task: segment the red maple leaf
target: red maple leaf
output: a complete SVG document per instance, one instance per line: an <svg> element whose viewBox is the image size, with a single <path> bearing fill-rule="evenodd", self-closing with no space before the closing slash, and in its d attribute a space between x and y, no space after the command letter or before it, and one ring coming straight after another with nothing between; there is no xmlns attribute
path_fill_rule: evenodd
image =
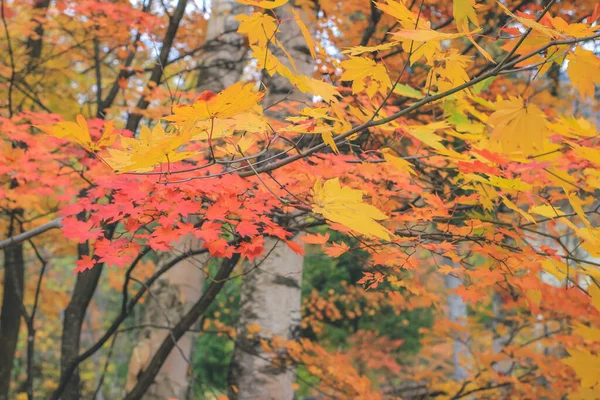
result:
<svg viewBox="0 0 600 400"><path fill-rule="evenodd" d="M100 237L103 233L99 230L94 230L93 224L88 221L81 221L73 217L69 217L64 219L63 219L62 223L64 236L70 239L74 239L81 243L90 240L94 240Z"/></svg>
<svg viewBox="0 0 600 400"><path fill-rule="evenodd" d="M305 253L303 245L300 244L294 241L286 241L287 246L295 253L300 255L304 255Z"/></svg>
<svg viewBox="0 0 600 400"><path fill-rule="evenodd" d="M96 264L92 258L90 256L84 255L79 260L75 261L75 263L76 267L74 271L75 273L79 273L89 269L93 268Z"/></svg>
<svg viewBox="0 0 600 400"><path fill-rule="evenodd" d="M301 240L306 243L311 244L322 244L326 243L329 239L330 237L329 233L324 234L326 235L318 234L308 234L304 236Z"/></svg>
<svg viewBox="0 0 600 400"><path fill-rule="evenodd" d="M350 249L350 247L344 243L335 243L335 242L330 246L325 249L325 253L331 257L335 258L340 256L345 253Z"/></svg>
<svg viewBox="0 0 600 400"><path fill-rule="evenodd" d="M240 244L238 250L242 257L246 257L251 261L262 254L264 250L264 240L262 236L256 236L249 242L244 242Z"/></svg>
<svg viewBox="0 0 600 400"><path fill-rule="evenodd" d="M259 233L258 228L258 226L248 221L241 221L236 227L236 229L239 234L243 236L250 237Z"/></svg>
<svg viewBox="0 0 600 400"><path fill-rule="evenodd" d="M211 256L216 257L231 258L234 252L233 248L229 244L226 240L221 238L219 239L205 243L203 247L208 249Z"/></svg>

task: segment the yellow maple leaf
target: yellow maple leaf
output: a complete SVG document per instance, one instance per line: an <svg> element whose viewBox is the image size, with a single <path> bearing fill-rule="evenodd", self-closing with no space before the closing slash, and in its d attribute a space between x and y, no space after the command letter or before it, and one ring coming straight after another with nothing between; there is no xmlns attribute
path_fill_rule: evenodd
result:
<svg viewBox="0 0 600 400"><path fill-rule="evenodd" d="M237 83L225 89L218 94L206 100L202 99L195 102L192 105L175 107L173 115L165 117L165 120L182 124L192 121L198 121L207 120L212 118L227 119L250 110L255 107L263 97L265 93L254 90L255 84L251 83L244 84L238 81Z"/></svg>
<svg viewBox="0 0 600 400"><path fill-rule="evenodd" d="M333 133L340 133L346 131L352 126L345 120L329 116L328 113L330 110L322 107L312 108L307 107L301 111L301 116L295 117L288 117L287 120L294 123L283 129L286 131L298 133L311 134L321 134L323 141L332 148L335 153L340 153L333 138Z"/></svg>
<svg viewBox="0 0 600 400"><path fill-rule="evenodd" d="M600 84L600 58L595 55L592 51L586 50L579 46L574 53L569 53L566 58L569 62L567 70L568 75L571 82L578 90L583 99L586 95L593 99L595 94L595 85Z"/></svg>
<svg viewBox="0 0 600 400"><path fill-rule="evenodd" d="M456 25L459 30L465 28L463 27L468 27L468 23L469 21L475 25L475 26L479 27L479 23L477 17L474 7L475 3L475 0L453 0L453 14Z"/></svg>
<svg viewBox="0 0 600 400"><path fill-rule="evenodd" d="M303 75L297 75L289 68L280 62L270 50L266 48L258 46L252 46L252 55L257 61L259 69L264 69L271 76L278 73L290 81L296 88L304 93L308 93L319 96L326 102L331 103L335 102L340 95L337 89L329 83Z"/></svg>
<svg viewBox="0 0 600 400"><path fill-rule="evenodd" d="M508 208L513 210L514 211L515 211L524 217L524 218L533 223L537 223L536 222L535 218L523 210L505 196L502 196L503 202Z"/></svg>
<svg viewBox="0 0 600 400"><path fill-rule="evenodd" d="M493 127L492 137L500 143L503 152L510 153L514 151L521 150L524 155L529 155L542 148L547 137L546 128L546 116L536 105L528 104L520 97L514 97L510 96L509 99L500 101L497 105L497 110L489 116L487 123Z"/></svg>
<svg viewBox="0 0 600 400"><path fill-rule="evenodd" d="M560 281L562 281L568 276L569 266L562 262L554 259L545 259L541 264L545 271L553 276Z"/></svg>
<svg viewBox="0 0 600 400"><path fill-rule="evenodd" d="M453 39L465 36L468 33L446 33L440 32L430 29L403 29L399 31L394 33L393 32L393 36L398 37L403 39L417 42L421 42L440 41ZM475 33L474 31L469 33Z"/></svg>
<svg viewBox="0 0 600 400"><path fill-rule="evenodd" d="M391 89L392 83L384 66L371 59L363 57L351 57L350 59L341 62L341 66L344 70L340 80L345 81L353 81L352 90L354 94L365 91L369 97L373 97L379 91L382 95L386 95L388 90Z"/></svg>
<svg viewBox="0 0 600 400"><path fill-rule="evenodd" d="M132 172L144 172L152 170L157 165L163 163L170 163L180 161L195 154L192 152L176 152L176 150L190 139L193 133L191 131L180 134L167 134L164 130L161 124L157 124L151 131L147 126L142 126L138 139L128 138L121 138L121 142L126 150L108 149L111 157L105 160L117 173Z"/></svg>
<svg viewBox="0 0 600 400"><path fill-rule="evenodd" d="M547 218L556 218L564 215L564 213L557 207L551 205L545 204L546 205L541 205L533 207L529 209L529 213L535 214L543 216Z"/></svg>
<svg viewBox="0 0 600 400"><path fill-rule="evenodd" d="M571 357L562 360L562 362L570 366L575 371L576 375L580 378L582 387L586 388L590 388L597 384L600 379L600 357L593 354L587 350L567 349L567 350Z"/></svg>
<svg viewBox="0 0 600 400"><path fill-rule="evenodd" d="M583 240L581 247L588 252L590 256L595 257L600 257L600 228L590 227L574 229L577 236ZM588 273L587 269L585 272ZM600 275L597 277L600 278Z"/></svg>
<svg viewBox="0 0 600 400"><path fill-rule="evenodd" d="M367 52L372 52L388 50L393 47L397 45L397 43L393 42L384 43L379 45L373 46L354 46L342 51L343 54L347 54L350 56L355 56Z"/></svg>
<svg viewBox="0 0 600 400"><path fill-rule="evenodd" d="M385 0L386 4L379 2L375 3L376 7L378 8L386 14L392 16L403 24L403 26L414 26L417 19L417 15L411 11L403 2L399 2L392 0Z"/></svg>
<svg viewBox="0 0 600 400"><path fill-rule="evenodd" d="M312 57L315 58L317 57L315 50L315 45L309 30L302 20L300 16L296 10L292 8L292 13L294 14L294 18L305 40Z"/></svg>
<svg viewBox="0 0 600 400"><path fill-rule="evenodd" d="M113 143L116 138L114 131L114 121L108 121L104 126L103 133L100 139L95 143L92 142L87 122L83 116L80 113L76 118L76 122L64 121L51 126L44 125L35 127L57 138L63 138L77 143L86 149L91 152L95 152Z"/></svg>
<svg viewBox="0 0 600 400"><path fill-rule="evenodd" d="M264 13L255 12L250 15L239 15L234 18L240 22L237 32L248 37L249 44L252 45L257 44L262 47L264 47L271 41L275 39L275 34L278 30L277 21L269 15Z"/></svg>
<svg viewBox="0 0 600 400"><path fill-rule="evenodd" d="M567 35L577 38L581 38L593 35L594 31L588 24L580 23L568 24L563 18L559 17L553 17L548 15L547 17L556 30Z"/></svg>
<svg viewBox="0 0 600 400"><path fill-rule="evenodd" d="M382 151L385 161L389 163L394 166L397 170L405 172L411 175L416 175L416 173L413 169L411 163L402 158L396 156L392 154L391 149L385 147Z"/></svg>
<svg viewBox="0 0 600 400"><path fill-rule="evenodd" d="M573 332L574 334L583 338L586 340L594 342L600 342L600 329L594 327L590 327L579 323L576 323L573 328L574 328Z"/></svg>
<svg viewBox="0 0 600 400"><path fill-rule="evenodd" d="M265 9L273 9L277 7L279 7L287 3L290 0L237 0L239 3L258 7Z"/></svg>
<svg viewBox="0 0 600 400"><path fill-rule="evenodd" d="M367 204L363 202L363 192L359 190L355 190L348 187L341 187L339 178L334 178L323 183L319 180L316 181L313 190L313 212L323 215L328 220L339 223L357 232L366 236L377 237L386 240L390 240L391 236L391 232L378 223L377 221L388 219L386 215L374 206Z"/></svg>

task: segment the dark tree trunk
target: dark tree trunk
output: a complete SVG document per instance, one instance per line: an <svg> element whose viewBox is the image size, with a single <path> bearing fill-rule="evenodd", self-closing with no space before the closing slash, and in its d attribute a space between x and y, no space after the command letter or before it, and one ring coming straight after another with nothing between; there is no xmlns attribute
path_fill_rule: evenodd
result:
<svg viewBox="0 0 600 400"><path fill-rule="evenodd" d="M72 364L79 354L80 350L80 336L82 326L88 306L97 286L102 270L102 265L97 265L93 268L85 271L78 274L71 299L65 311L63 325L63 329L61 349L61 382L64 378L70 380L61 398L64 400L78 400L81 398L80 393L80 383L79 370L77 369L68 377L64 376L68 367ZM87 244L82 244L78 246L79 258L83 255L88 255L88 248Z"/></svg>
<svg viewBox="0 0 600 400"><path fill-rule="evenodd" d="M0 400L8 400L12 372L20 327L22 304L22 296L24 288L24 265L23 248L22 244L15 244L4 249L4 286L2 306L0 317ZM13 211L12 220L8 232L8 238L16 234L14 227L15 223L13 215L19 211Z"/></svg>
<svg viewBox="0 0 600 400"><path fill-rule="evenodd" d="M42 22L38 22L34 30L35 36L31 36L28 38L26 46L29 54L30 60L30 64L27 68L31 68L31 63L35 62L41 56L42 50L43 39L44 31L44 26ZM34 4L33 8L38 16L45 17L51 0L36 0Z"/></svg>

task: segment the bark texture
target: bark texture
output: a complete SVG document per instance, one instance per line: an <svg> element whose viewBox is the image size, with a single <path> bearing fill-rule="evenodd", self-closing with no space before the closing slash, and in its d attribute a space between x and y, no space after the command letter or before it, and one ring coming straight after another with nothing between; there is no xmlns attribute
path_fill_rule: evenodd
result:
<svg viewBox="0 0 600 400"><path fill-rule="evenodd" d="M295 367L280 365L272 362L276 355L264 351L256 337L248 338L248 326L259 325L261 330L258 336L268 339L273 336L289 339L296 338L301 318L301 283L303 267L303 257L290 251L286 244L275 239L267 239L266 251L273 249L262 261L244 263L244 278L241 296L240 318L238 324L236 346L230 372L230 384L238 389L230 391L230 397L242 400L276 400L292 399L295 395L292 385L295 381Z"/></svg>
<svg viewBox="0 0 600 400"><path fill-rule="evenodd" d="M87 309L97 286L102 270L102 265L96 265L96 266L77 275L76 281L71 299L64 313L63 328L61 344L61 381L68 380L66 387L61 397L62 400L77 400L81 398L80 387L80 379L79 370L75 369L73 373L68 376L70 366L79 355L80 349L81 331ZM78 259L89 253L87 244L80 244L78 247Z"/></svg>
<svg viewBox="0 0 600 400"><path fill-rule="evenodd" d="M0 315L0 400L10 400L9 393L12 372L20 327L22 304L22 295L24 287L24 268L23 249L22 244L17 244L4 249L4 285L1 314ZM9 231L9 237L13 235Z"/></svg>
<svg viewBox="0 0 600 400"><path fill-rule="evenodd" d="M294 253L285 243L279 243L274 239L268 239L265 249L275 248L259 265L247 262L244 266L245 274L243 278L240 314L237 330L237 339L229 374L230 398L244 400L290 400L294 398L293 386L296 376L296 371L293 365L283 366L273 362L274 355L265 352L257 340L248 339L248 326L257 325L261 327L260 336L266 338L274 336L295 340L301 319L301 285L303 266L303 256ZM300 29L291 21L277 38L281 41L295 63L296 74L313 76L315 65ZM298 90L285 78L279 75L272 77L266 76L266 71L263 80L267 90L267 96L264 102L266 106L284 101L299 108L303 108L312 99ZM291 2L275 10L279 21L295 18L291 9L295 6ZM314 29L313 18L305 10L296 9L310 30ZM267 110L271 117L284 118L285 114L279 115L276 108ZM287 57L275 51L280 61L287 63Z"/></svg>
<svg viewBox="0 0 600 400"><path fill-rule="evenodd" d="M454 290L463 284L458 277L451 275L445 275L444 279L445 287L451 291L447 296L448 306L448 317L453 323L465 326L467 315L467 307L461 296L453 293ZM467 346L469 338L468 332L458 331L454 333L453 346L454 379L457 381L464 381L468 376L468 372L465 363L468 362L469 350ZM459 265L453 265L453 268L459 268Z"/></svg>
<svg viewBox="0 0 600 400"><path fill-rule="evenodd" d="M245 64L244 60L247 53L247 49L242 38L237 32L239 22L235 20L235 16L244 12L248 8L234 0L213 0L212 5L212 13L208 24L206 41L211 44L206 50L202 59L198 76L197 86L200 91L208 90L217 93L237 82L242 75Z"/></svg>

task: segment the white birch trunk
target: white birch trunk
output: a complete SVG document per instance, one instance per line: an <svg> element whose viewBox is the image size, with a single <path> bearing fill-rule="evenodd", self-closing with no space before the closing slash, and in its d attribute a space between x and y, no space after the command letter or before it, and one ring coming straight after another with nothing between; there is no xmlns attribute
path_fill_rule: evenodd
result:
<svg viewBox="0 0 600 400"><path fill-rule="evenodd" d="M245 263L244 269L246 273L243 278L240 314L237 330L237 339L229 375L230 391L230 398L244 400L290 400L294 398L295 369L293 365L283 366L272 363L273 355L265 352L257 341L248 339L248 326L257 325L261 327L260 337L276 336L291 340L296 337L301 318L301 283L303 267L303 257L295 253L284 243L277 243L277 239L268 239L265 247L267 251L275 245L274 251L255 269L253 263ZM277 36L295 61L297 75L313 76L315 65L302 34L297 25L290 20ZM300 102L310 102L311 98L297 90L283 77L277 75L273 77L264 77L263 81L268 91L266 105L282 101L295 101L292 104L302 108L306 106ZM291 10L293 5L289 3L275 10L280 21L293 17ZM308 15L297 9L310 31L313 25ZM282 62L287 63L286 57L275 52ZM269 114L276 118L281 116L269 110Z"/></svg>
<svg viewBox="0 0 600 400"><path fill-rule="evenodd" d="M231 390L231 397L243 400L280 400L293 399L294 391L292 386L295 381L295 367L277 363L275 354L264 351L259 342L259 338L281 337L288 340L295 338L301 319L301 283L303 267L303 257L289 250L286 244L275 239L268 239L265 247L267 251L273 249L265 259L244 263L244 278L241 296L240 318L238 323L236 345L230 373L230 384L236 388ZM255 336L249 335L248 326L259 325L262 330Z"/></svg>
<svg viewBox="0 0 600 400"><path fill-rule="evenodd" d="M467 307L461 296L452 292L462 284L461 280L457 277L449 274L444 277L444 283L449 292L447 296L448 306L448 318L454 323L465 326L467 317ZM453 358L454 379L459 382L468 378L468 372L465 363L468 363L469 353L468 345L469 337L468 332L454 332L452 359ZM454 269L460 268L457 264L453 264Z"/></svg>

